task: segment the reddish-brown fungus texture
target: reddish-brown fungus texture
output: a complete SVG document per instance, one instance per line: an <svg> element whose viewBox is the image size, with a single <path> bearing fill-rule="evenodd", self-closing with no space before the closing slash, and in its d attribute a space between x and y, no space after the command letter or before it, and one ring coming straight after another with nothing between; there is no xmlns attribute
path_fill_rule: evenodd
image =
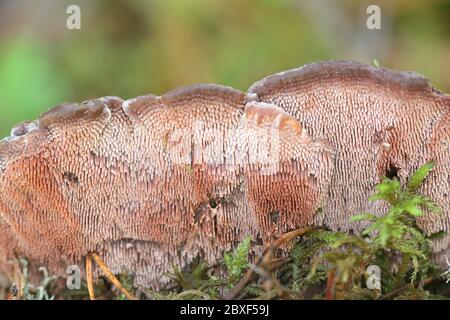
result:
<svg viewBox="0 0 450 320"><path fill-rule="evenodd" d="M251 86L249 93L256 95L258 100L275 104L296 118L304 127L311 138L328 140L336 152L333 172L328 191L328 198L324 206L324 215L317 215L314 223L346 231L356 227L348 217L364 212L382 213L385 209L383 202L367 202L375 185L384 176L396 176L403 182L419 166L429 161L434 161L437 165L426 181L421 191L434 200L444 211L439 215L426 215L419 222L428 234L442 230L448 232L450 228L450 96L442 93L433 88L428 81L421 76L410 72L402 72L373 67L349 61L317 63L269 76ZM436 242L434 246L440 257L450 246L450 236Z"/></svg>
<svg viewBox="0 0 450 320"><path fill-rule="evenodd" d="M147 95L124 101L116 97L106 97L77 104L65 104L52 108L35 121L17 125L8 137L0 142L0 272L13 273L14 257L25 256L36 266L46 266L52 272L64 276L68 265L84 266L83 259L88 252L97 251L113 272L127 271L134 275L136 284L154 288L162 287L169 280L162 275L175 267L183 268L199 255L212 264L220 260L224 250L229 250L249 234L253 239L255 250L286 232L307 225L321 225L336 230L361 229L361 225L350 224L349 216L363 212L381 213L387 208L381 203L371 203L366 200L384 175L398 176L403 181L415 168L428 161L436 161L436 166L421 190L443 207L443 214L426 216L419 222L427 232L448 231L450 226L449 200L450 166L450 97L438 92L422 76L372 67L353 62L323 62L270 76L254 84L247 93L217 85L198 85L174 90L162 96ZM439 258L450 247L449 237L434 243Z"/></svg>

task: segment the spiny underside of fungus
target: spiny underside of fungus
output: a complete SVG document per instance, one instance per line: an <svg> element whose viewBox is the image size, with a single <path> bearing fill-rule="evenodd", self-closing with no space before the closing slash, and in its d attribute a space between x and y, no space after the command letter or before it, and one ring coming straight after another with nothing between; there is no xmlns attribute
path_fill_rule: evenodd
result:
<svg viewBox="0 0 450 320"><path fill-rule="evenodd" d="M421 190L443 209L443 214L426 216L419 222L426 232L450 231L449 195L450 185L450 97L434 89L423 76L373 67L354 62L341 61L317 63L270 76L252 85L247 93L217 85L198 85L174 90L162 96L147 95L124 101L117 97L106 97L77 104L63 104L50 109L37 120L16 126L9 137L0 142L0 271L7 272L14 256L25 256L37 265L42 265L63 276L68 265L75 264L83 265L83 257L90 252L98 252L115 274L125 270L134 274L136 284L158 289L169 281L161 275L175 268L183 268L199 255L213 265L221 258L224 250L229 250L246 236L251 236L256 249L290 230L307 225L326 226L334 230L362 229L362 225L350 223L349 217L362 212L382 213L386 208L382 202L367 202L373 188L385 175L395 175L402 181L427 160L437 164ZM450 248L450 237L435 242L434 249L439 259Z"/></svg>

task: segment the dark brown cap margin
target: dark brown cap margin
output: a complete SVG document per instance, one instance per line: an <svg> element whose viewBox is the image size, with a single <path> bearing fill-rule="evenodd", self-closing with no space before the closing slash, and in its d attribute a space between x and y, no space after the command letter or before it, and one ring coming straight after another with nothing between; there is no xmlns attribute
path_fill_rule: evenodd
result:
<svg viewBox="0 0 450 320"><path fill-rule="evenodd" d="M422 75L412 72L405 72L376 67L353 61L327 61L325 62L318 62L268 76L256 82L249 88L248 93L263 96L276 92L281 88L285 90L291 87L300 86L304 83L310 83L315 81L319 84L323 81L335 80L339 82L356 80L361 81L367 81L384 86L388 86L392 88L397 88L402 90L417 91L442 95L442 93L431 86L430 82Z"/></svg>

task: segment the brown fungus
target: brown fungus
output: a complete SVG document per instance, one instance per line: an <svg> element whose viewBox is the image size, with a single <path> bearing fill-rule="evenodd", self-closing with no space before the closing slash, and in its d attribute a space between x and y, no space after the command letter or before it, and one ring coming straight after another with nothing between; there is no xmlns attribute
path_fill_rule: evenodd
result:
<svg viewBox="0 0 450 320"><path fill-rule="evenodd" d="M202 256L210 263L216 263L223 253L249 234L256 243L266 243L288 231L308 224L325 225L335 229L350 230L349 216L363 212L382 212L386 208L380 203L370 203L366 200L382 176L389 174L403 179L424 162L432 160L437 164L422 190L443 208L443 214L422 219L421 224L429 233L449 228L449 137L449 96L436 92L422 76L372 67L353 62L326 62L314 64L268 77L253 85L246 94L231 88L215 85L198 85L174 90L162 96L147 95L124 101L116 97L107 97L76 104L64 104L51 109L34 122L21 124L13 130L12 135L0 142L0 271L9 271L11 258L16 255L27 256L35 266L45 265L53 272L63 276L69 263L84 266L83 258L90 252L98 252L113 272L129 271L134 274L136 284L158 288L169 280L160 276L174 267L182 268L197 256ZM445 250L449 245L447 237L436 244L436 251Z"/></svg>
<svg viewBox="0 0 450 320"><path fill-rule="evenodd" d="M182 268L198 255L215 264L224 252L249 235L256 241L260 239L266 242L299 225L309 223L321 200L332 172L332 152L328 144L309 139L298 121L277 106L247 101L244 93L231 88L215 85L197 85L172 91L160 97L149 95L125 101L115 97L107 97L76 104L64 104L49 110L38 119L33 131L0 142L1 173L0 178L0 257L4 261L16 254L26 256L36 265L46 265L51 272L63 275L69 264L83 265L84 255L98 251L114 274L126 270L133 273L137 284L158 288L169 280L161 276L175 267ZM276 224L272 223L270 215L275 209L281 213Z"/></svg>
<svg viewBox="0 0 450 320"><path fill-rule="evenodd" d="M420 219L421 226L428 232L450 231L450 96L441 93L432 87L428 81L421 76L410 72L402 72L369 66L352 61L334 61L317 63L269 76L251 86L249 91L257 101L272 103L282 108L298 120L312 138L328 140L336 151L334 172L329 187L329 196L324 207L324 215L318 215L315 223L325 225L333 229L349 230L355 227L348 217L364 212L382 213L385 208L382 202L371 203L367 201L375 186L383 176L398 176L402 181L421 165L429 161L436 161L436 166L421 190L435 201L444 211L439 215L428 215ZM435 252L449 250L450 237L435 242Z"/></svg>

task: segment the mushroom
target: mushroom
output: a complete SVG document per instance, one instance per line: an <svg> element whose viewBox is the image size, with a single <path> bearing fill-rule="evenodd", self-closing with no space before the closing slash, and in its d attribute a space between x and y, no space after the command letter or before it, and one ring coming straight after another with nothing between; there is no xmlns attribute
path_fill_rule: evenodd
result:
<svg viewBox="0 0 450 320"><path fill-rule="evenodd" d="M92 258L116 286L121 287L113 275L125 270L132 273L136 284L157 289L171 281L162 275L174 267L183 268L199 255L213 265L227 251L248 235L253 239L255 253L263 245L286 232L306 225L325 225L334 230L362 229L362 225L349 224L349 216L367 211L382 213L386 208L381 202L367 202L375 184L385 175L396 176L402 181L417 167L430 160L436 161L436 166L421 190L443 207L443 214L425 216L419 222L428 233L449 229L450 115L450 98L434 89L425 79L418 75L372 67L353 62L322 62L270 76L254 84L246 94L232 88L215 85L198 85L177 89L162 96L147 95L124 101L117 97L106 97L77 104L63 104L50 109L37 120L16 126L9 137L0 142L0 271L11 272L10 260L17 255L27 256L34 266L46 266L51 272L64 276L67 266L73 264L83 265L86 258L87 279L92 294L92 278L99 275L99 269L92 269ZM438 260L450 246L448 237L434 243Z"/></svg>
<svg viewBox="0 0 450 320"><path fill-rule="evenodd" d="M252 85L248 92L258 101L272 103L286 111L302 124L311 138L328 140L335 150L335 169L329 187L329 195L324 206L324 215L316 216L315 223L327 226L334 230L361 229L361 224L355 228L355 223L350 223L349 217L362 212L382 213L386 209L381 202L371 203L367 201L375 185L385 176L396 176L402 181L416 169L428 161L435 161L435 168L426 181L421 191L434 200L443 209L443 213L426 215L420 218L420 224L428 234L440 231L450 232L450 97L433 88L428 81L421 76L410 72L400 72L349 61L332 61L312 64L266 77ZM450 236L434 242L434 250L442 261L445 251L449 252Z"/></svg>
<svg viewBox="0 0 450 320"><path fill-rule="evenodd" d="M98 277L99 270L92 268L92 258L113 283L124 290L112 275L127 270L133 274L137 285L159 288L170 280L162 275L174 267L183 268L197 256L202 256L211 264L216 263L226 251L250 234L256 243L261 239L262 244L300 224L308 224L319 207L331 176L333 152L328 143L310 139L298 121L277 106L251 101L243 92L217 85L197 85L174 90L160 97L148 95L124 101L117 97L106 97L77 104L62 104L51 109L34 122L23 124L13 129L11 136L0 142L0 254L4 261L16 255L26 256L36 266L44 265L52 272L64 276L66 268L74 263L81 266L86 258L86 273L90 294L93 299L92 275ZM276 222L272 214L275 210L280 215Z"/></svg>

